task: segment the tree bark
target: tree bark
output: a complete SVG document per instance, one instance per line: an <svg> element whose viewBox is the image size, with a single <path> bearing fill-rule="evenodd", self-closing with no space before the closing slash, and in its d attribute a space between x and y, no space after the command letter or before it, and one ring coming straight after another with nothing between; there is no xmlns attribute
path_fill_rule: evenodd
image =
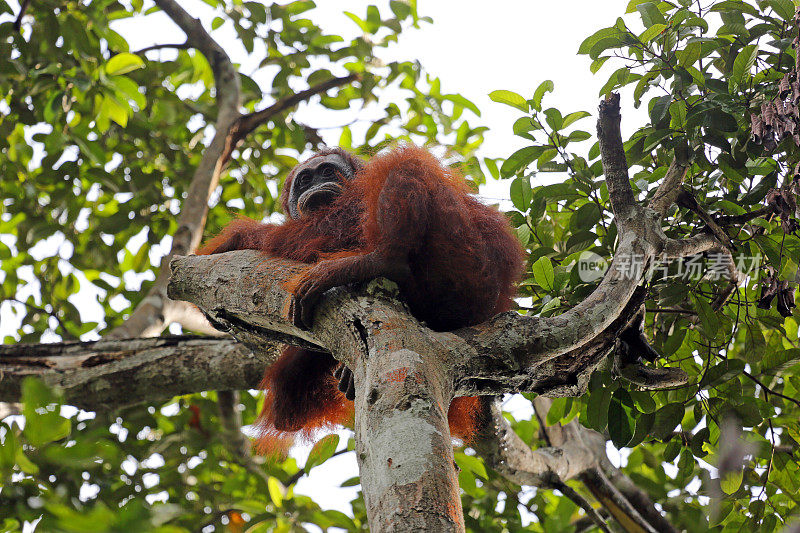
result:
<svg viewBox="0 0 800 533"><path fill-rule="evenodd" d="M232 389L239 390L256 388L265 369L278 354L278 343L263 343L258 356L235 340L181 336L149 339L130 339L31 345L0 345L0 402L19 402L22 381L31 375L62 391L68 404L91 410L113 409L137 404L146 401L162 401L178 395L214 389Z"/></svg>

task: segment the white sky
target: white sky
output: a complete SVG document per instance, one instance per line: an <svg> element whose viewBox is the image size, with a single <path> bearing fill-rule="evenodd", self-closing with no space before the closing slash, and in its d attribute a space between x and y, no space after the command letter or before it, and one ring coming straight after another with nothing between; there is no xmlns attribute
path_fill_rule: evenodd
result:
<svg viewBox="0 0 800 533"><path fill-rule="evenodd" d="M481 118L469 117L472 126L482 124L492 128L486 133L482 156L505 157L528 142L512 134L511 126L521 115L517 110L490 101L488 94L495 89L509 89L529 98L541 81L552 79L556 90L545 97L545 107L556 107L565 112L585 110L596 116L599 90L610 73L619 66L610 62L596 76L589 73L589 57L576 55L580 42L594 31L610 25L625 11L628 0L566 0L561 2L496 0L492 2L469 0L420 0L419 13L434 18L434 24L401 34L399 43L379 53L384 60L418 59L429 72L441 78L443 93L459 93L473 101L483 113ZM324 509L338 509L350 515L349 501L355 496L356 488L340 489L338 485L358 472L352 453L331 459L297 484L295 492L311 495ZM130 41L132 51L152 44L182 42L183 35L162 13L147 16L145 25L139 20L117 22L114 27ZM317 0L319 7L308 15L330 32L353 36L358 29L341 11L350 11L363 16L369 2L358 0ZM642 109L634 111L630 100L623 97L623 131L629 133L647 121ZM8 304L0 306L0 338L17 330L18 321ZM243 63L243 72L252 72L252 60L248 61L242 48L228 37L220 37L234 61ZM341 113L331 120L324 114L310 116L302 107L298 112L308 124L316 126L344 123ZM183 2L195 16L209 22L212 10L199 0ZM507 182L490 184L481 192L491 198L507 198ZM527 402L512 401L508 407L520 417L531 413ZM304 463L309 447L302 447L293 452L300 465ZM594 117L579 122L580 128L594 132ZM324 131L327 142L336 143L339 131ZM81 313L92 306L91 298L82 298ZM638 14L626 17L634 28L639 26ZM344 445L349 434L343 431L340 447ZM382 14L387 17L388 9L381 3Z"/></svg>

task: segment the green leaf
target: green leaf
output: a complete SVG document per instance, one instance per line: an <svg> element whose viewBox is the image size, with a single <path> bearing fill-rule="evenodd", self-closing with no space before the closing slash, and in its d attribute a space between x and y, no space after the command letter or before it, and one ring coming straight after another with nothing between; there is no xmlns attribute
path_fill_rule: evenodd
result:
<svg viewBox="0 0 800 533"><path fill-rule="evenodd" d="M112 120L124 128L127 124L130 108L126 105L121 103L114 97L107 94L103 99L99 112L100 116Z"/></svg>
<svg viewBox="0 0 800 533"><path fill-rule="evenodd" d="M628 410L626 410L620 402L615 398L609 403L608 422L608 428L611 439L615 447L620 448L624 447L630 442L634 432L634 422Z"/></svg>
<svg viewBox="0 0 800 533"><path fill-rule="evenodd" d="M758 54L758 47L755 45L747 45L741 49L734 62L731 74L731 80L735 83L741 83L750 72L754 64Z"/></svg>
<svg viewBox="0 0 800 533"><path fill-rule="evenodd" d="M490 99L495 102L500 103L514 107L526 113L529 111L529 106L527 101L520 95L514 92L506 90L494 90L489 95Z"/></svg>
<svg viewBox="0 0 800 533"><path fill-rule="evenodd" d="M672 95L663 95L652 100L653 104L650 113L651 124L655 127L658 124L666 117L672 99Z"/></svg>
<svg viewBox="0 0 800 533"><path fill-rule="evenodd" d="M564 397L560 397L551 399L551 405L546 417L546 422L548 426L552 426L560 422L567 413L568 398Z"/></svg>
<svg viewBox="0 0 800 533"><path fill-rule="evenodd" d="M665 24L665 20L663 15L654 2L647 2L646 3L640 4L636 6L637 11L639 11L643 22L647 29L655 24Z"/></svg>
<svg viewBox="0 0 800 533"><path fill-rule="evenodd" d="M139 56L124 52L116 55L109 59L105 67L106 73L109 75L121 75L144 67L145 63Z"/></svg>
<svg viewBox="0 0 800 533"><path fill-rule="evenodd" d="M465 97L461 95L457 94L451 94L449 95L443 95L443 99L448 100L459 106L466 108L473 112L476 116L480 117L481 113L479 109L475 104Z"/></svg>
<svg viewBox="0 0 800 533"><path fill-rule="evenodd" d="M768 5L773 8L776 13L785 21L790 21L794 18L795 10L795 4L790 0L768 0Z"/></svg>
<svg viewBox="0 0 800 533"><path fill-rule="evenodd" d="M730 495L734 494L738 490L742 483L743 479L743 469L740 468L735 471L724 473L720 481L720 486L724 493Z"/></svg>
<svg viewBox="0 0 800 533"><path fill-rule="evenodd" d="M651 434L654 438L662 440L671 435L674 430L681 422L683 418L686 406L682 403L671 403L664 406L655 413L655 419L651 430Z"/></svg>
<svg viewBox="0 0 800 533"><path fill-rule="evenodd" d="M741 374L745 367L745 361L738 359L728 359L708 369L704 376L700 382L699 387L704 388L713 388L727 381L736 377Z"/></svg>
<svg viewBox="0 0 800 533"><path fill-rule="evenodd" d="M461 470L466 470L485 479L488 479L488 474L481 458L475 456L467 455L461 452L458 452L454 454L455 461Z"/></svg>
<svg viewBox="0 0 800 533"><path fill-rule="evenodd" d="M541 111L542 108L541 103L543 98L546 93L554 91L554 85L553 81L549 80L544 80L537 88L534 93L531 103L533 107L536 111Z"/></svg>
<svg viewBox="0 0 800 533"><path fill-rule="evenodd" d="M275 506L280 508L283 504L283 500L285 489L278 479L274 477L270 476L267 482L268 492L271 500Z"/></svg>
<svg viewBox="0 0 800 533"><path fill-rule="evenodd" d="M366 22L356 15L350 12L345 11L344 14L354 22L356 23L361 30L365 33L369 33L369 28Z"/></svg>
<svg viewBox="0 0 800 533"><path fill-rule="evenodd" d="M570 228L576 232L582 230L590 230L598 223L601 218L601 214L599 209L595 203L586 203L575 212L570 219Z"/></svg>
<svg viewBox="0 0 800 533"><path fill-rule="evenodd" d="M322 464L330 458L335 452L339 442L339 436L336 434L330 434L317 441L310 452L304 467L304 471L308 472L315 466Z"/></svg>
<svg viewBox="0 0 800 533"><path fill-rule="evenodd" d="M506 159L501 166L500 172L503 177L509 177L522 170L539 157L545 149L545 147L539 146L530 146L518 150ZM520 209L522 212L528 208Z"/></svg>
<svg viewBox="0 0 800 533"><path fill-rule="evenodd" d="M535 280L541 287L547 291L551 291L553 289L554 275L554 271L551 260L547 257L542 257L532 264L532 272Z"/></svg>
<svg viewBox="0 0 800 533"><path fill-rule="evenodd" d="M590 117L592 115L587 111L576 111L573 113L571 113L565 117L561 125L561 128L567 128L579 120L586 117Z"/></svg>
<svg viewBox="0 0 800 533"><path fill-rule="evenodd" d="M656 411L656 405L650 392L645 391L631 391L630 394L638 410L643 413L652 413Z"/></svg>
<svg viewBox="0 0 800 533"><path fill-rule="evenodd" d="M641 444L650 433L655 417L654 413L643 413L636 418L634 435L628 443L627 446L632 448Z"/></svg>
<svg viewBox="0 0 800 533"><path fill-rule="evenodd" d="M579 47L578 55L584 55L589 54L593 47L599 42L604 39L612 38L617 40L619 43L620 37L623 33L621 30L613 26L599 30L584 40Z"/></svg>
<svg viewBox="0 0 800 533"><path fill-rule="evenodd" d="M703 329L710 338L714 338L720 326L719 319L716 312L712 308L710 304L702 297L693 297L694 306L698 313Z"/></svg>
<svg viewBox="0 0 800 533"><path fill-rule="evenodd" d="M62 439L69 435L71 430L71 422L60 415L61 403L59 397L48 387L38 379L26 376L22 385L22 397L23 407L22 412L25 417L26 423L23 432L29 444L35 447L40 447L52 442Z"/></svg>
<svg viewBox="0 0 800 533"><path fill-rule="evenodd" d="M510 197L514 205L519 211L524 212L529 209L532 198L532 191L528 177L518 177L513 180L510 187Z"/></svg>
<svg viewBox="0 0 800 533"><path fill-rule="evenodd" d="M764 373L773 374L777 374L786 370L800 362L800 349L794 348L781 351L771 351L767 352L762 361Z"/></svg>
<svg viewBox="0 0 800 533"><path fill-rule="evenodd" d="M587 407L587 422L589 426L597 431L602 432L605 430L608 422L608 413L613 391L609 387L601 386L592 391L589 397Z"/></svg>
<svg viewBox="0 0 800 533"><path fill-rule="evenodd" d="M644 43L648 43L663 32L668 26L665 24L654 24L646 29L638 38Z"/></svg>

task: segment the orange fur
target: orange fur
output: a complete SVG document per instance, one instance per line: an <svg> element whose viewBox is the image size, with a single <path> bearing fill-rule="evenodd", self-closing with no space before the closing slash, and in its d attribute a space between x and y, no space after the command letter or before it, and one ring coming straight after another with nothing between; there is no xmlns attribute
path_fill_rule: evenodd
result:
<svg viewBox="0 0 800 533"><path fill-rule="evenodd" d="M291 279L285 287L302 301L302 291L313 291L384 276L396 280L413 315L435 330L445 331L482 322L497 313L509 309L522 268L524 255L504 216L473 198L465 181L423 148L403 146L364 162L340 149L324 149L315 158L337 153L354 169L354 177L345 183L341 195L330 204L279 225L262 224L246 218L236 219L198 253L218 253L238 249L256 249L272 256L317 264ZM295 439L310 439L316 431L352 420L353 406L338 390L332 372L337 363L331 356L287 346L279 360L268 369L262 384L266 394L260 421L260 450L283 454ZM452 434L467 442L479 423L484 402L479 398L456 398L451 404L448 417ZM296 169L288 175L282 197L284 212L288 212L289 193Z"/></svg>

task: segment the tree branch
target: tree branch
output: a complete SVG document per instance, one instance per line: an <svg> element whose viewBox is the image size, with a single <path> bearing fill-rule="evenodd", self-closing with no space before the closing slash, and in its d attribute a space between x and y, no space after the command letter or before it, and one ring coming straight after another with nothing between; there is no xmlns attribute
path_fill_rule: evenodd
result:
<svg viewBox="0 0 800 533"><path fill-rule="evenodd" d="M649 207L663 218L669 209L675 202L682 189L681 185L684 179L689 166L686 160L686 155L681 153L676 153L675 157L669 167L666 174L651 201Z"/></svg>
<svg viewBox="0 0 800 533"><path fill-rule="evenodd" d="M20 4L20 9L18 14L13 24L13 28L18 32L21 30L22 20L25 15L30 4L32 0L22 0Z"/></svg>
<svg viewBox="0 0 800 533"><path fill-rule="evenodd" d="M218 112L215 125L215 133L210 144L204 151L200 162L194 173L177 221L177 229L173 237L170 252L162 259L159 273L150 290L124 323L107 334L106 338L127 338L159 335L167 325L173 321L172 313L177 310L175 304L166 297L166 288L169 278L168 264L172 257L186 254L197 248L201 239L208 209L208 199L217 186L223 167L220 161L230 129L239 117L240 83L239 76L226 52L205 30L199 20L193 18L175 0L155 0L156 4L181 28L187 36L186 43L204 55L211 66L214 75Z"/></svg>
<svg viewBox="0 0 800 533"><path fill-rule="evenodd" d="M333 88L343 86L361 77L354 73L347 76L334 78L321 82L302 91L282 98L266 108L240 117L232 127L223 152L220 157L220 161L223 166L229 161L233 151L243 139L259 126L279 114L293 107L299 103L307 100L312 96L325 92Z"/></svg>
<svg viewBox="0 0 800 533"><path fill-rule="evenodd" d="M602 163L611 203L615 218L624 220L629 210L637 203L629 180L627 163L621 136L620 125L621 118L620 109L620 97L618 93L613 93L600 103L597 129Z"/></svg>
<svg viewBox="0 0 800 533"><path fill-rule="evenodd" d="M688 190L681 189L676 200L679 206L684 207L695 213L700 218L702 222L706 224L707 229L716 237L723 246L730 249L732 246L731 240L723 228L719 226L712 216L701 206L694 196Z"/></svg>
<svg viewBox="0 0 800 533"><path fill-rule="evenodd" d="M212 389L229 389L240 390L256 388L265 368L279 355L278 343L264 343L258 355L231 339L214 339L186 336L146 339L109 340L30 345L0 345L0 401L11 402L19 401L22 382L27 376L34 376L63 390L67 403L90 410L114 409L148 401L165 400L175 396Z"/></svg>
<svg viewBox="0 0 800 533"><path fill-rule="evenodd" d="M133 54L140 55L145 53L151 51L159 50L167 48L178 49L184 50L192 48L188 41L181 43L159 44L155 44L141 49L136 51L132 52Z"/></svg>

